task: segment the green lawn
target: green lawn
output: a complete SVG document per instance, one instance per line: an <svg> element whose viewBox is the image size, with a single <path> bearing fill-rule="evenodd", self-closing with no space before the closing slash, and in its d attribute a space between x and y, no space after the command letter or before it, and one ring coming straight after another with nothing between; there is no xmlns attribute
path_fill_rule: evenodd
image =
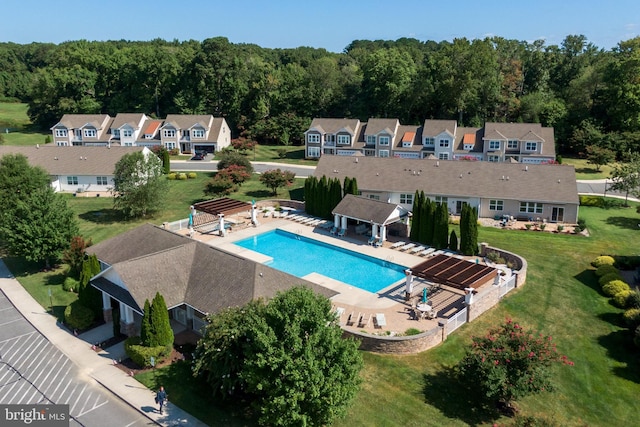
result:
<svg viewBox="0 0 640 427"><path fill-rule="evenodd" d="M51 133L45 132L34 131L27 113L28 105L24 103L16 103L0 102L0 130L4 140L4 144L9 145L28 145L45 144L45 138ZM8 133L5 131L9 129Z"/></svg>
<svg viewBox="0 0 640 427"><path fill-rule="evenodd" d="M563 164L567 164L574 165L576 172L576 179L581 180L587 180L611 178L611 172L613 169L613 164L601 166L600 171L596 170L595 165L589 164L587 159L571 158L563 158Z"/></svg>

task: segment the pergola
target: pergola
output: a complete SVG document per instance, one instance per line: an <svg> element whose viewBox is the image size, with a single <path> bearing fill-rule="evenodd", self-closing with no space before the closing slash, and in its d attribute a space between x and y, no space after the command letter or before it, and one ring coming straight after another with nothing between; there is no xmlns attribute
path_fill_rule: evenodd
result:
<svg viewBox="0 0 640 427"><path fill-rule="evenodd" d="M251 203L236 200L229 198L220 198L218 199L210 200L196 203L193 205L196 210L202 212L217 216L221 214L225 215L225 216L247 211L251 209Z"/></svg>
<svg viewBox="0 0 640 427"><path fill-rule="evenodd" d="M429 281L446 285L462 290L466 288L472 288L476 289L488 282L495 280L499 271L495 268L442 254L433 257L415 266L411 270L414 275Z"/></svg>

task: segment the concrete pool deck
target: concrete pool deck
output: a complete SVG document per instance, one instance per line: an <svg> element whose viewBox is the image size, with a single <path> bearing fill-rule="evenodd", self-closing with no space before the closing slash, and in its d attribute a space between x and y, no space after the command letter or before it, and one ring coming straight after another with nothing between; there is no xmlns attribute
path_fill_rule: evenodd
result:
<svg viewBox="0 0 640 427"><path fill-rule="evenodd" d="M401 280L375 293L369 292L317 273L310 273L304 279L339 292L336 296L331 298L334 307L344 309L340 321L345 329L360 330L375 333L376 331L402 333L410 328L414 328L427 331L438 326L438 319L414 321L410 312L411 302L405 302L405 279ZM284 218L259 218L260 224L256 227L251 226L246 214L238 214L233 220L237 223L224 238L218 235L196 232L193 238L226 251L261 263L268 262L271 257L237 246L234 242L276 229L280 229L332 245L411 268L425 260L426 258L389 248L394 241L387 242L381 247L374 247L367 244L366 237L353 234L340 237L330 234L328 230L298 223ZM464 292L443 285L439 290L428 296L440 319L449 317L463 307ZM352 313L354 317L361 314L370 321L365 325L347 324L347 319ZM414 295L420 295L427 283L418 278L414 278ZM375 328L373 317L378 313L385 314L386 325L381 328Z"/></svg>

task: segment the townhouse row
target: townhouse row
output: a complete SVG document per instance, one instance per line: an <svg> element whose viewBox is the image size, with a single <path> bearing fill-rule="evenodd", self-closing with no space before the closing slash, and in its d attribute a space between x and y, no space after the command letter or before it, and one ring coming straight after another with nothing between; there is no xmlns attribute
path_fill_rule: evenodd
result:
<svg viewBox="0 0 640 427"><path fill-rule="evenodd" d="M220 118L209 115L182 115L172 114L163 119L153 119L141 113L119 113L114 117L104 114L91 115L87 114L66 114L51 129L54 144L58 146L110 146L115 145L135 147L146 147L163 146L169 150L176 150L181 154L191 154L202 151L213 153L231 145L231 133L229 127L224 118Z"/></svg>
<svg viewBox="0 0 640 427"><path fill-rule="evenodd" d="M459 127L455 120L425 120L422 126L401 125L398 119L371 118L365 123L357 119L315 118L305 133L305 156L311 159L327 155L349 156L358 155L377 157L395 157L415 159L460 160L473 160L495 162L513 162L535 164L554 162L555 156L554 129L535 123L498 123L486 122L483 128Z"/></svg>

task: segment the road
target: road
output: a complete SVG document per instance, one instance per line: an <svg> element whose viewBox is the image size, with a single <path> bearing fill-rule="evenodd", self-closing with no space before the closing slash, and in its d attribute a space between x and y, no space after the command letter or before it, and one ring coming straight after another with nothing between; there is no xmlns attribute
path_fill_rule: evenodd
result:
<svg viewBox="0 0 640 427"><path fill-rule="evenodd" d="M12 304L0 290L0 404L68 404L71 417L70 426L108 427L115 426L138 426L149 425L149 420L139 412L115 397L107 390L86 375L32 326ZM8 277L8 271L0 271L0 277Z"/></svg>
<svg viewBox="0 0 640 427"><path fill-rule="evenodd" d="M303 178L312 175L315 169L315 166L303 166L280 163L260 162L251 162L256 172L260 173L277 168L294 172L296 176ZM173 171L210 172L217 171L217 165L218 161L193 161L189 160L183 161L177 160L179 161L171 160L171 170Z"/></svg>

